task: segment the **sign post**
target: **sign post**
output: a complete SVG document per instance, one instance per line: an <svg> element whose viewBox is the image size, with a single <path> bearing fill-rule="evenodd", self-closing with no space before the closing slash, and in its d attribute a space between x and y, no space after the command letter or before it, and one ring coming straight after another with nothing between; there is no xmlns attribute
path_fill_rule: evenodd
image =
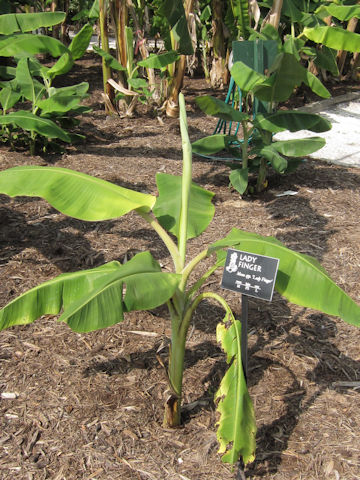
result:
<svg viewBox="0 0 360 480"><path fill-rule="evenodd" d="M222 288L234 291L242 294L242 311L241 322L242 326L241 335L242 363L246 381L248 375L247 366L248 360L247 355L248 345L247 339L248 333L248 296L265 300L271 301L273 294L279 262L279 259L262 255L232 249L228 249L226 261L221 284Z"/></svg>

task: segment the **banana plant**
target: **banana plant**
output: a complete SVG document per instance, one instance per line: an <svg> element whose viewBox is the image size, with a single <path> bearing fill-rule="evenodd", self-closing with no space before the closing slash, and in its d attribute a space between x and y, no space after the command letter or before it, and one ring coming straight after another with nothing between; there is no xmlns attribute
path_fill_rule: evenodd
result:
<svg viewBox="0 0 360 480"><path fill-rule="evenodd" d="M217 339L225 352L229 367L215 396L219 415L217 436L223 461L234 464L241 456L245 464L254 460L256 425L254 411L245 380L241 359L241 323L234 315L229 305L219 293L205 290L205 285L212 274L224 266L227 248L231 247L280 259L275 289L291 302L338 316L352 325L360 326L360 307L334 283L316 259L288 249L275 238L261 236L234 228L227 236L207 246L192 259L187 256L187 243L207 229L214 215L213 194L192 182L192 153L188 133L184 97L180 94L180 123L183 151L183 171L181 176L158 173L156 177L158 196L140 193L76 171L55 167L27 166L16 167L0 172L0 193L12 196L31 196L42 197L58 210L71 217L87 221L100 221L115 219L132 211L155 231L168 250L173 262L173 273L163 272L160 265L149 252L141 252L124 264L114 261L89 270L65 273L26 292L0 310L0 329L29 324L45 314L57 315L76 332L89 332L119 323L130 311L152 309L163 304L167 304L171 326L171 344L167 367L169 394L165 401L164 425L171 427L180 425L185 348L187 333L197 307L203 300L210 299L216 302L224 309L225 315L217 328ZM212 257L213 262L206 272L198 266Z"/></svg>
<svg viewBox="0 0 360 480"><path fill-rule="evenodd" d="M52 87L53 80L56 76L67 73L72 67L75 60L79 59L85 52L92 34L92 27L88 24L84 26L67 47L55 38L42 35L36 35L29 32L43 26L55 25L64 20L66 14L62 12L41 12L21 14L6 14L0 16L0 56L14 58L17 67L1 67L0 72L0 102L2 111L0 117L3 139L11 142L21 132L25 132L25 141L29 142L31 155L35 153L36 142L38 137L42 138L45 149L49 139L59 139L65 142L69 143L76 138L63 129L63 125L77 124L77 120L73 117L89 110L79 104L87 95L88 84L86 82L66 88L56 88ZM36 55L41 53L49 54L55 58L59 57L51 68L42 65ZM30 110L16 109L16 103L26 100L30 102L31 106Z"/></svg>
<svg viewBox="0 0 360 480"><path fill-rule="evenodd" d="M205 113L227 121L235 122L242 125L242 138L227 134L217 134L195 141L192 145L194 152L201 155L210 156L218 153L225 149L231 154L234 161L231 165L230 183L242 195L248 190L249 176L251 172L257 173L256 191L261 192L267 184L267 171L270 166L278 173L283 174L294 170L301 162L301 158L318 150L324 146L325 140L320 137L313 137L301 140L274 141L273 135L284 130L295 132L303 129L318 133L329 130L332 126L327 120L315 114L293 111L276 110L277 103L285 101L291 96L295 87L304 83L320 96L327 98L331 95L317 78L301 65L294 54L284 51L278 54L268 72L268 76L260 74L242 62L236 62L231 69L231 74L235 82L242 92L245 102L244 108L240 105L240 111L214 97L204 96L196 99L197 104ZM253 103L254 99L267 103L268 112L255 114L248 106Z"/></svg>

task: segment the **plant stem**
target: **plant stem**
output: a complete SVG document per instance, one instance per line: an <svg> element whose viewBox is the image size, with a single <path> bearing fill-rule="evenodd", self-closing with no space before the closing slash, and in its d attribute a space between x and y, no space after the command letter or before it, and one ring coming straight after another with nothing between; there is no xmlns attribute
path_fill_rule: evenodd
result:
<svg viewBox="0 0 360 480"><path fill-rule="evenodd" d="M183 268L179 251L176 245L172 239L163 227L158 223L157 219L147 212L141 209L134 210L146 221L150 224L162 240L166 246L172 258L174 265L176 273L180 273Z"/></svg>
<svg viewBox="0 0 360 480"><path fill-rule="evenodd" d="M184 96L180 92L179 97L180 119L180 125L182 142L183 158L182 188L179 233L179 251L183 267L185 265L186 255L187 234L188 214L189 202L192 177L192 152L190 140L188 134L186 112Z"/></svg>

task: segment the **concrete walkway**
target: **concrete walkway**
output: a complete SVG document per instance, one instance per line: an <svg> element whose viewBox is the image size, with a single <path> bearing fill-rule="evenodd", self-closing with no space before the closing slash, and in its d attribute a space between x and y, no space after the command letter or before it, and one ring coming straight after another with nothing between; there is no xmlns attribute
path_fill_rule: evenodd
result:
<svg viewBox="0 0 360 480"><path fill-rule="evenodd" d="M326 146L309 156L312 158L322 160L349 167L356 167L360 168L360 92L352 92L347 94L329 99L320 101L298 109L299 110L318 114L328 119L332 124L332 130L320 134L306 131L300 131L295 133L285 132L276 135L275 139L284 140L292 138L304 138L312 136L321 136L326 139Z"/></svg>

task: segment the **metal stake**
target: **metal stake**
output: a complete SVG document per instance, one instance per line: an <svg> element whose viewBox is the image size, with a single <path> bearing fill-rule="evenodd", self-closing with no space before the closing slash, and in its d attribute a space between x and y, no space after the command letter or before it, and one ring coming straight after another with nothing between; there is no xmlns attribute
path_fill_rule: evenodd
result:
<svg viewBox="0 0 360 480"><path fill-rule="evenodd" d="M245 379L247 382L248 374L248 299L247 295L241 295L241 309L242 307L241 322L242 327L241 330L241 348L242 362Z"/></svg>

